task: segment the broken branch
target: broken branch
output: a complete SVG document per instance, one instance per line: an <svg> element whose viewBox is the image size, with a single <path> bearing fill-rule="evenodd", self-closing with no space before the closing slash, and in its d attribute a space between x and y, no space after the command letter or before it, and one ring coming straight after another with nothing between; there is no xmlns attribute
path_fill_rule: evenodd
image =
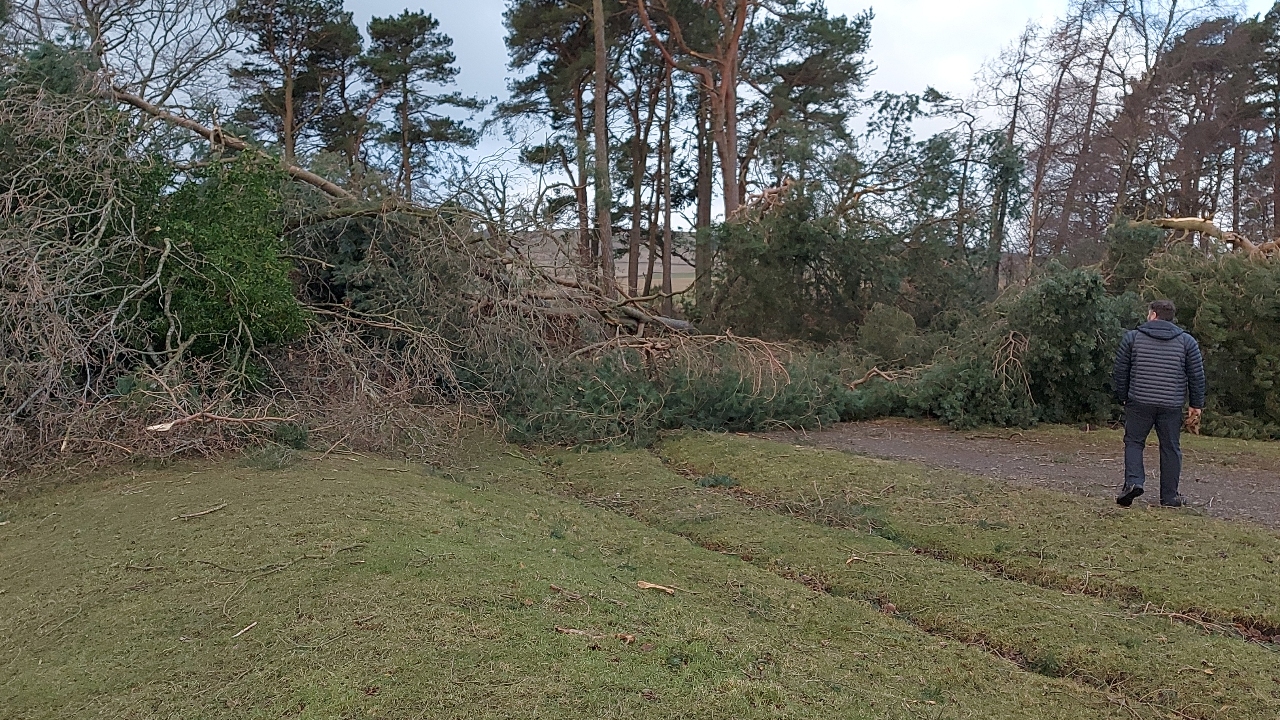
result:
<svg viewBox="0 0 1280 720"><path fill-rule="evenodd" d="M198 512L188 514L184 514L171 518L171 520L186 520L211 514L227 507L229 503L224 503L212 508Z"/></svg>

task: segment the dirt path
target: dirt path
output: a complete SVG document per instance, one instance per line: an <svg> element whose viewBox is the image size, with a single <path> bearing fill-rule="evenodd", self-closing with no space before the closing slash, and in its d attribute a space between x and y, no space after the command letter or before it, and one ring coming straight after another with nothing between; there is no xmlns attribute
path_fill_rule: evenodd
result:
<svg viewBox="0 0 1280 720"><path fill-rule="evenodd" d="M936 425L895 419L842 425L814 432L775 432L764 435L771 439L890 459L914 461L937 468L954 469L1020 484L1039 486L1091 496L1114 496L1123 476L1123 453L1120 434L1114 431L1085 432L1063 428L1027 431L956 432ZM1180 490L1200 512L1227 519L1245 520L1280 529L1280 463L1271 452L1260 454L1243 448L1249 444L1207 440L1195 438L1184 447L1185 460ZM1137 503L1158 503L1158 458L1153 435L1147 453L1148 492Z"/></svg>

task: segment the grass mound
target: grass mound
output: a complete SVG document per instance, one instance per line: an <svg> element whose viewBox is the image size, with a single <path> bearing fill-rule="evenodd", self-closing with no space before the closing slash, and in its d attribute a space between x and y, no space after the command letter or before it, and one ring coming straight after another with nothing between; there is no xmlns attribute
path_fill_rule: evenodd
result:
<svg viewBox="0 0 1280 720"><path fill-rule="evenodd" d="M680 534L705 547L731 553L763 569L846 601L851 609L873 604L932 634L992 651L1037 674L1060 677L1122 697L1128 706L1196 718L1212 718L1228 711L1243 717L1271 717L1280 697L1280 654L1265 646L1214 634L1096 596L1069 594L1002 578L911 551L900 543L866 532L813 523L751 505L757 499L734 490L699 489L699 483L677 475L647 452L555 456L554 465L562 485L583 499L607 505L665 531ZM862 510L863 519L874 523L870 511Z"/></svg>
<svg viewBox="0 0 1280 720"><path fill-rule="evenodd" d="M786 512L840 527L858 528L938 556L1039 585L1074 592L1089 592L1228 624L1237 622L1267 635L1280 634L1280 537L1263 529L1178 511L1156 509L1120 509L1107 500L1079 498L1039 489L1020 488L974 476L736 436L691 434L663 443L660 452L669 462L700 474L729 473L761 501Z"/></svg>
<svg viewBox="0 0 1280 720"><path fill-rule="evenodd" d="M292 718L779 717L1115 718L1154 715L1074 682L1030 673L979 649L946 642L864 604L831 597L603 508L528 488L549 482L536 465L501 446L480 447L466 469L450 473L355 456L303 459L284 468L225 464L142 472L67 487L0 507L0 707L7 718L288 717ZM636 586L640 580L672 589L674 594Z"/></svg>

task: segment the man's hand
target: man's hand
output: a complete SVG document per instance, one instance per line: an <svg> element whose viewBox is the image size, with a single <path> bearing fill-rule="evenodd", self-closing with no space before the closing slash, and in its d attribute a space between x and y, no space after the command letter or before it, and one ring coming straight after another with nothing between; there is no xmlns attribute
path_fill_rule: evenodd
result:
<svg viewBox="0 0 1280 720"><path fill-rule="evenodd" d="M1185 430L1192 434L1199 435L1201 427L1202 409L1193 407L1189 409L1184 425Z"/></svg>

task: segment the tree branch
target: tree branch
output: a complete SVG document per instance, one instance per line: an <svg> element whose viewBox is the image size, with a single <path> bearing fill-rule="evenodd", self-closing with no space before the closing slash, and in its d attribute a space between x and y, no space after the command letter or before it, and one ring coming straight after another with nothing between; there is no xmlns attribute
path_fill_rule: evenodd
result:
<svg viewBox="0 0 1280 720"><path fill-rule="evenodd" d="M102 92L104 98L130 105L154 117L169 123L189 130L207 139L211 143L220 144L237 151L254 151L265 157L270 157L267 153L252 147L244 140L224 132L220 129L209 128L191 119L177 115L157 106L134 94L113 87ZM285 170L293 178L314 186L334 198L348 200L356 199L351 193L338 185L318 175L295 165L285 163Z"/></svg>

